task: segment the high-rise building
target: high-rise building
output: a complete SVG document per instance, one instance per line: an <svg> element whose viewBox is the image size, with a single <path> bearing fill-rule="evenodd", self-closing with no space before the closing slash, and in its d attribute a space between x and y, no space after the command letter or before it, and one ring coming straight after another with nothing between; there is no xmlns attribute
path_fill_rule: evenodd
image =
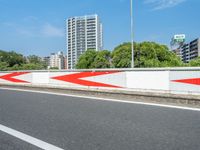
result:
<svg viewBox="0 0 200 150"><path fill-rule="evenodd" d="M188 63L190 60L190 48L189 44L185 43L187 44L185 44L180 48L181 50L181 57L183 62Z"/></svg>
<svg viewBox="0 0 200 150"><path fill-rule="evenodd" d="M51 53L50 60L50 68L55 68L55 67L59 69L65 69L65 57L63 53L64 52L59 51L56 55L56 53Z"/></svg>
<svg viewBox="0 0 200 150"><path fill-rule="evenodd" d="M185 44L181 47L181 51L182 61L186 63L187 63L191 60L196 58L200 56L200 38L198 38L194 40L189 43Z"/></svg>
<svg viewBox="0 0 200 150"><path fill-rule="evenodd" d="M70 18L66 21L67 31L67 35L66 33L67 39L67 43L68 69L74 69L77 62L81 54L83 54L86 50L91 49L98 51L103 49L103 38L102 25L98 16L99 15L85 15L87 16L75 17Z"/></svg>

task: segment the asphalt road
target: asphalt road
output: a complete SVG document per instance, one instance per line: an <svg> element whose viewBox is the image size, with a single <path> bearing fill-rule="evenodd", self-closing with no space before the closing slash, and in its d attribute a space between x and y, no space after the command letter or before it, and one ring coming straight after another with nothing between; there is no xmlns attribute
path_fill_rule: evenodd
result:
<svg viewBox="0 0 200 150"><path fill-rule="evenodd" d="M66 96L62 96L28 92L4 90L0 89L0 125L5 126L51 144L63 149L70 150L200 150L200 111L196 111L161 107L124 103L96 100ZM17 138L2 131L0 131L0 150L36 150L40 148Z"/></svg>

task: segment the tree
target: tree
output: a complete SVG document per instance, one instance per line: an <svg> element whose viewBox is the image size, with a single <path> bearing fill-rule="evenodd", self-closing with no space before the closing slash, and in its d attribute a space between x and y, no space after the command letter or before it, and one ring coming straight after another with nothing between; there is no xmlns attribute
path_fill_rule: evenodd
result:
<svg viewBox="0 0 200 150"><path fill-rule="evenodd" d="M110 68L111 64L111 55L110 51L106 50L98 51L92 50L88 50L83 54L81 55L76 66L77 69L84 69L101 68Z"/></svg>
<svg viewBox="0 0 200 150"><path fill-rule="evenodd" d="M7 71L7 69L9 65L9 64L5 62L1 62L0 60L0 71Z"/></svg>
<svg viewBox="0 0 200 150"><path fill-rule="evenodd" d="M139 43L137 47L136 51L140 51L140 54L142 61L138 60L140 61L140 67L171 67L182 66L182 62L180 58L176 56L173 52L169 51L168 47L164 45L158 44L154 42L142 42L144 43ZM137 57L136 60L138 59Z"/></svg>
<svg viewBox="0 0 200 150"><path fill-rule="evenodd" d="M42 60L39 56L34 55L30 55L27 57L28 63L33 64L38 64L36 65L41 67L42 65L42 69L46 69L47 67L47 63L43 61Z"/></svg>
<svg viewBox="0 0 200 150"><path fill-rule="evenodd" d="M25 63L25 58L23 57L24 56L13 51L9 52L6 52L1 50L0 53L0 57L2 58L0 58L2 62L4 62L8 63L9 67L11 67L17 64L20 65L24 63Z"/></svg>
<svg viewBox="0 0 200 150"><path fill-rule="evenodd" d="M154 42L143 42L141 43L134 43L134 53L135 67L169 67L182 66L183 64L180 58L176 56L173 52L169 51L168 47L167 46L158 44ZM127 68L131 66L131 43L125 43L121 45L120 45L114 49L113 53L112 54L112 60L114 67L119 68Z"/></svg>
<svg viewBox="0 0 200 150"><path fill-rule="evenodd" d="M80 56L80 57L76 65L76 68L79 69L89 69L94 68L93 65L95 58L97 54L98 53L94 50L88 49L90 50L88 50Z"/></svg>
<svg viewBox="0 0 200 150"><path fill-rule="evenodd" d="M131 67L131 43L125 43L123 44L122 44L116 47L112 53L112 63L115 68L127 68Z"/></svg>
<svg viewBox="0 0 200 150"><path fill-rule="evenodd" d="M51 67L48 69L53 70L58 70L60 68L56 67Z"/></svg>
<svg viewBox="0 0 200 150"><path fill-rule="evenodd" d="M28 59L28 61L26 61L25 57L21 54L14 52L15 51L8 52L1 50L0 51L0 70L4 71L17 70L37 70L46 69L47 66L46 66L44 62L41 61L41 58L35 55L31 55L27 57Z"/></svg>
<svg viewBox="0 0 200 150"><path fill-rule="evenodd" d="M98 51L93 63L92 64L92 68L110 68L111 66L110 59L111 61L111 55L110 51L106 50L102 50L104 51Z"/></svg>
<svg viewBox="0 0 200 150"><path fill-rule="evenodd" d="M45 68L40 64L29 63L28 64L24 64L18 68L20 69L18 70L41 70Z"/></svg>
<svg viewBox="0 0 200 150"><path fill-rule="evenodd" d="M35 63L33 64L40 63L41 63L41 58L35 55L31 55L27 57L29 63Z"/></svg>
<svg viewBox="0 0 200 150"><path fill-rule="evenodd" d="M195 59L194 59L189 62L189 66L194 67L200 67L200 57L199 57Z"/></svg>
<svg viewBox="0 0 200 150"><path fill-rule="evenodd" d="M15 66L10 67L9 66L7 70L11 71L14 70L22 70L21 66L18 64L13 65Z"/></svg>

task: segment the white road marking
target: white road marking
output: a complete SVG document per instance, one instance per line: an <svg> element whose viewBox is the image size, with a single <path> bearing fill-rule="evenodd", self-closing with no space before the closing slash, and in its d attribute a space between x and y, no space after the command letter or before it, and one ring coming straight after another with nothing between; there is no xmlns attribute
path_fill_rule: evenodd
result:
<svg viewBox="0 0 200 150"><path fill-rule="evenodd" d="M9 88L4 88L0 87L0 89L15 91L19 91L26 92L36 93L52 95L64 96L73 97L88 99L96 100L107 101L122 103L128 103L133 104L144 105L160 107L170 108L179 109L195 111L200 111L200 108L194 108L190 107L178 106L163 104L150 103L144 102L129 101L117 99L102 98L96 97L86 96L82 96L67 94L58 93L42 91L32 90L19 89L11 88L13 89Z"/></svg>
<svg viewBox="0 0 200 150"><path fill-rule="evenodd" d="M53 145L40 140L30 136L23 133L7 127L3 125L0 124L0 131L4 132L17 138L22 140L35 146L45 150L65 150L63 149Z"/></svg>

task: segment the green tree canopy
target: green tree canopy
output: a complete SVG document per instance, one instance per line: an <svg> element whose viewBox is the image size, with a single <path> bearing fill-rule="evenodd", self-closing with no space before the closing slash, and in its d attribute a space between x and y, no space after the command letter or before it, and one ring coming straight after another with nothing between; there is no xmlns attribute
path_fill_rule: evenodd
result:
<svg viewBox="0 0 200 150"><path fill-rule="evenodd" d="M24 64L18 68L20 68L20 70L40 70L44 69L43 65L42 64L38 64L37 62L37 64L33 63L27 63L29 64Z"/></svg>
<svg viewBox="0 0 200 150"><path fill-rule="evenodd" d="M41 61L40 57L33 55L27 57L28 59L28 61L27 62L24 56L13 51L9 52L8 52L1 50L0 51L0 71L18 70L37 70L46 69L45 63Z"/></svg>
<svg viewBox="0 0 200 150"><path fill-rule="evenodd" d="M106 50L98 51L92 50L88 50L83 54L81 55L76 66L77 69L84 69L101 68L110 68L111 55L110 51Z"/></svg>
<svg viewBox="0 0 200 150"><path fill-rule="evenodd" d="M168 47L167 46L158 44L154 42L143 42L141 43L134 43L134 53L135 67L169 67L182 66L183 64L180 58L176 56L173 52L169 51ZM112 54L112 62L115 68L127 68L131 66L131 43L124 43L115 48Z"/></svg>
<svg viewBox="0 0 200 150"><path fill-rule="evenodd" d="M200 68L200 57L199 57L195 59L190 61L189 64L189 66L194 67L198 67L199 66Z"/></svg>
<svg viewBox="0 0 200 150"><path fill-rule="evenodd" d="M29 63L38 64L36 63L41 63L41 58L35 55L31 55L27 57Z"/></svg>
<svg viewBox="0 0 200 150"><path fill-rule="evenodd" d="M60 68L56 67L51 67L48 69L53 70L58 70Z"/></svg>
<svg viewBox="0 0 200 150"><path fill-rule="evenodd" d="M122 44L116 47L112 53L112 63L115 68L127 68L131 67L131 43L125 43L123 44Z"/></svg>
<svg viewBox="0 0 200 150"><path fill-rule="evenodd" d="M8 68L9 64L6 62L1 62L0 60L0 71L6 71Z"/></svg>
<svg viewBox="0 0 200 150"><path fill-rule="evenodd" d="M35 66L38 66L38 71L39 69L39 68L44 69L48 68L47 67L47 63L43 61L42 60L39 56L34 55L30 55L27 57L28 63L29 64L35 64Z"/></svg>
<svg viewBox="0 0 200 150"><path fill-rule="evenodd" d="M81 55L76 65L76 68L79 69L89 69L93 68L93 64L96 56L97 55L97 51L91 49L87 50L84 54Z"/></svg>
<svg viewBox="0 0 200 150"><path fill-rule="evenodd" d="M0 50L0 61L8 63L8 66L11 67L17 64L20 65L24 63L25 63L25 58L23 57L24 56L13 51L9 52L7 52Z"/></svg>
<svg viewBox="0 0 200 150"><path fill-rule="evenodd" d="M110 68L111 64L110 66L111 55L110 51L106 50L101 50L103 51L98 51L93 63L92 62L92 67L95 68Z"/></svg>

